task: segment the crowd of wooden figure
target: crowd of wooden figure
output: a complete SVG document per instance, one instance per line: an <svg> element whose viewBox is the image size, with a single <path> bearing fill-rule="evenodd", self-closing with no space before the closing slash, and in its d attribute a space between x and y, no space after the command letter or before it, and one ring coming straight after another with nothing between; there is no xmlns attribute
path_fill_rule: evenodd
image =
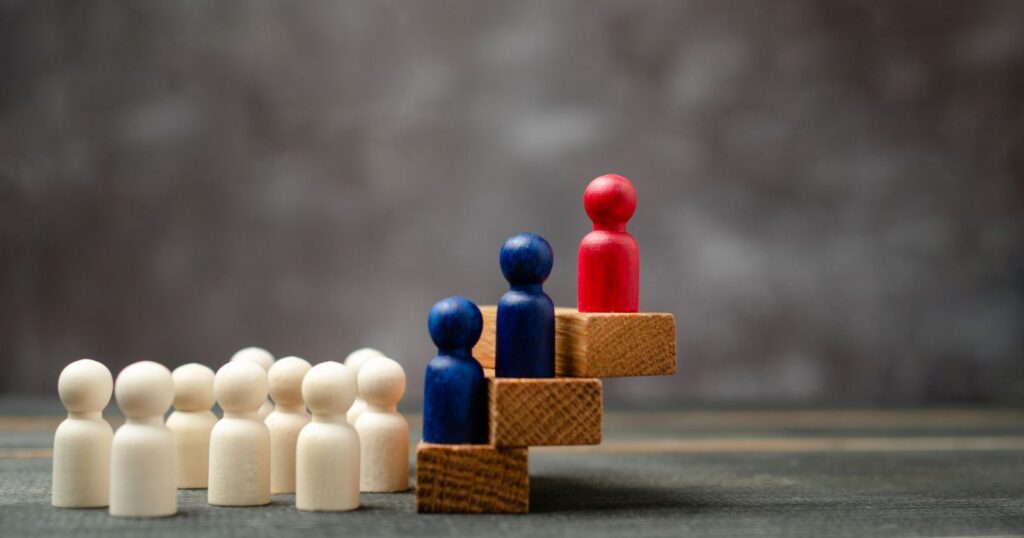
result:
<svg viewBox="0 0 1024 538"><path fill-rule="evenodd" d="M399 363L368 347L352 352L343 363L328 361L313 366L299 357L276 359L267 350L251 347L239 351L215 373L207 366L193 362L169 371L165 366L147 360L124 367L115 380L101 362L83 358L68 365L59 376L58 393L69 415L59 426L54 437L52 505L64 508L109 507L110 515L125 517L161 517L177 514L177 489L207 489L208 503L220 506L256 506L269 504L273 493L294 493L297 509L313 511L345 511L359 508L360 492L397 492L409 489L408 423L396 408L405 391L405 372ZM126 421L115 433L102 415L112 393ZM219 419L211 410L215 402L224 413ZM173 402L174 411L164 418Z"/></svg>
<svg viewBox="0 0 1024 538"><path fill-rule="evenodd" d="M315 365L295 356L277 360L265 349L251 347L240 350L216 372L196 362L171 370L150 360L132 364L120 371L115 382L105 365L87 358L69 364L59 376L58 391L69 417L59 425L54 440L52 504L61 508L108 507L111 516L159 517L177 514L177 489L207 488L208 503L220 506L256 506L269 504L273 493L293 493L297 510L346 511L360 507L360 492L397 492L409 489L409 423L396 411L407 381L399 363L368 347L352 352L342 364L329 361ZM437 302L428 313L428 331L438 350L425 371L423 441L445 459L444 446L485 445L489 442L487 383L483 367L472 355L484 325L480 309L471 300L455 296ZM555 307L542 288L554 265L551 245L539 235L525 233L510 237L500 249L499 266L510 287L497 303L493 375L504 380L556 378ZM592 181L584 193L584 207L594 226L580 244L578 255L578 311L637 313L639 262L637 242L625 229L636 205L636 193L627 178L607 174ZM114 433L101 414L113 393L126 422ZM515 464L520 478L525 478L525 447L512 447ZM600 437L600 381L592 380L596 390L597 441ZM452 457L477 457L473 451L452 451ZM211 410L215 402L222 411L220 419ZM504 458L501 451L480 456Z"/></svg>

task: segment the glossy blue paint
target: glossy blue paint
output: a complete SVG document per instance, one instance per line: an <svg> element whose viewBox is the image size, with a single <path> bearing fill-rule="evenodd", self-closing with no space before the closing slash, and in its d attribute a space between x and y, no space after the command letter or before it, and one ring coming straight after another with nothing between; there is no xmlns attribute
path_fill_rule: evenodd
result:
<svg viewBox="0 0 1024 538"><path fill-rule="evenodd" d="M425 380L423 427L423 439L427 442L445 444L483 444L488 442L486 384L482 368L472 355L472 349L480 337L483 323L479 308L473 302L461 297L450 297L437 302L431 309L428 320L428 327L431 337L438 349L438 353L427 365Z"/></svg>
<svg viewBox="0 0 1024 538"><path fill-rule="evenodd" d="M522 233L509 238L502 247L500 254L500 267L511 288L498 302L496 326L495 376L499 377L522 378L545 378L554 377L555 352L554 345L554 305L549 296L544 293L542 286L553 268L553 253L549 243L543 237L530 233Z"/></svg>

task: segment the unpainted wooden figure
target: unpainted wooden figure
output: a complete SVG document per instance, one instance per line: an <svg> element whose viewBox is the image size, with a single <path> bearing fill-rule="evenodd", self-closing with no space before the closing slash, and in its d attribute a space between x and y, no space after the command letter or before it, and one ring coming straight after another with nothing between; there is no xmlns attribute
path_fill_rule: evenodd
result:
<svg viewBox="0 0 1024 538"><path fill-rule="evenodd" d="M312 511L346 511L358 509L360 503L360 441L356 431L347 421L345 412L353 404L357 389L355 376L349 368L337 362L329 361L314 366L306 375L302 385L302 393L313 419L299 433L296 457L296 506L299 510Z"/></svg>
<svg viewBox="0 0 1024 538"><path fill-rule="evenodd" d="M360 490L366 492L393 492L404 491L409 488L409 428L407 420L397 411L397 405L404 394L406 386L406 375L401 365L392 359L381 356L367 361L360 370L357 377L358 390L366 402L367 408L360 416L355 425L361 443Z"/></svg>
<svg viewBox="0 0 1024 538"><path fill-rule="evenodd" d="M163 417L174 399L174 384L171 372L163 365L150 361L142 361L130 365L120 372L115 383L115 399L127 421L114 434L112 446L109 514L120 517L157 517L170 516L177 513L177 499L176 446L173 432L165 425Z"/></svg>
<svg viewBox="0 0 1024 538"><path fill-rule="evenodd" d="M247 361L259 365L267 374L275 361L274 356L267 350L259 347L251 346L240 350L233 355L230 361ZM264 420L274 409L273 403L267 398L265 398L258 411L259 420Z"/></svg>
<svg viewBox="0 0 1024 538"><path fill-rule="evenodd" d="M352 370L354 375L358 376L360 370L365 363L374 358L384 356L382 352L372 348L364 347L351 352L344 361L344 365ZM355 425L358 418L366 408L366 404L361 395L357 393L356 399L347 412L347 420L349 424Z"/></svg>
<svg viewBox="0 0 1024 538"><path fill-rule="evenodd" d="M215 372L207 366L195 362L177 367L172 373L174 385L174 410L168 418L166 424L174 434L176 442L177 464L177 487L181 489L199 489L206 488L208 483L209 449L211 432L218 419L211 410L215 402L214 393Z"/></svg>
<svg viewBox="0 0 1024 538"><path fill-rule="evenodd" d="M61 508L84 508L109 506L110 461L113 431L110 425L102 416L102 412L110 400L113 386L113 378L106 366L94 360L82 359L71 363L62 370L58 382L58 394L62 403L68 412L67 418L58 426L54 437L52 479L52 505Z"/></svg>
<svg viewBox="0 0 1024 538"><path fill-rule="evenodd" d="M271 436L271 493L295 493L296 452L298 436L303 427L311 421L302 396L302 382L311 365L306 360L291 356L276 361L268 373L270 395L275 403L275 409L265 420Z"/></svg>
<svg viewBox="0 0 1024 538"><path fill-rule="evenodd" d="M258 414L261 404L267 400L267 375L260 366L248 361L231 361L221 367L215 375L214 392L217 402L225 413L212 430L210 444L208 501L210 505L230 506L255 506L269 504L271 500L270 483L270 461L271 445L269 429Z"/></svg>

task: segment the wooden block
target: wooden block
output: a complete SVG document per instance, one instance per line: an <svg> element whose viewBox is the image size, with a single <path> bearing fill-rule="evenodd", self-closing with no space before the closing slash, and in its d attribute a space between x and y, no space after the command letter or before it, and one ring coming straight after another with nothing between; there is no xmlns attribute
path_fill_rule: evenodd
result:
<svg viewBox="0 0 1024 538"><path fill-rule="evenodd" d="M666 313L581 313L571 308L556 308L555 319L556 375L563 377L587 377L594 378L669 375L676 373L676 332L674 315ZM473 350L474 357L486 368L494 368L496 306L482 306L481 310L484 325L481 337Z"/></svg>
<svg viewBox="0 0 1024 538"><path fill-rule="evenodd" d="M592 445L601 443L602 435L602 382L598 379L578 378L505 378L488 377L490 444L498 446L525 446Z"/></svg>
<svg viewBox="0 0 1024 538"><path fill-rule="evenodd" d="M528 447L498 447L487 445L445 445L420 442L417 449L416 482L416 504L418 512L463 513L528 513L529 504Z"/></svg>

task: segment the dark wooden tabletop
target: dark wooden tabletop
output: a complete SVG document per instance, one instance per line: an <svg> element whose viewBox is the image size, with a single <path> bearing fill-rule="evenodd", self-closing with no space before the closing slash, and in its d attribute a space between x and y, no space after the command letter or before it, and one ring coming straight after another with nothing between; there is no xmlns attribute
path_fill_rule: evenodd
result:
<svg viewBox="0 0 1024 538"><path fill-rule="evenodd" d="M362 494L363 507L352 513L318 514L296 512L291 495L275 495L271 506L256 508L208 507L204 491L180 491L178 517L155 520L110 519L104 510L60 510L49 506L52 432L61 418L52 402L5 398L0 405L0 536L292 536L454 536L458 535L549 536L811 536L903 536L1024 536L1024 411L1007 409L845 410L685 410L669 412L608 412L604 440L600 446L531 449L531 513L527 515L423 515L415 513L413 494ZM418 416L410 415L414 440L419 434Z"/></svg>

